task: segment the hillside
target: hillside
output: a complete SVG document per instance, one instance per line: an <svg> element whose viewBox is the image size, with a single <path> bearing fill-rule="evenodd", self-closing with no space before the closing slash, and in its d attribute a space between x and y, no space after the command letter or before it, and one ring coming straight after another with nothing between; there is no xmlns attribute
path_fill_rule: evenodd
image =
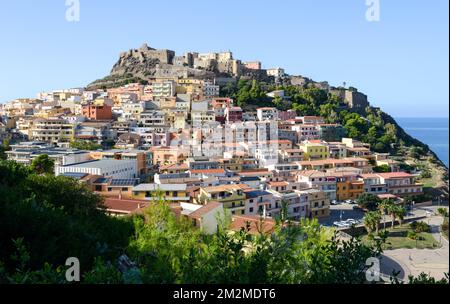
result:
<svg viewBox="0 0 450 304"><path fill-rule="evenodd" d="M427 145L407 134L394 118L380 109L370 105L368 97L354 88L331 87L327 82L318 82L302 76L294 75L286 75L276 78L267 76L267 71L263 69L253 70L246 68L242 61L234 58L231 52L202 54L191 52L176 57L175 52L167 49L157 50L145 44L140 48L127 51L120 54L119 59L113 67L109 75L88 85L87 89L103 89L116 87L129 83L137 82L145 84L150 80L161 77L208 79L212 81L217 77L232 79L227 85L221 87L221 96L234 98L239 106L246 111L255 111L257 107L272 106L282 110L295 109L298 115L316 115L324 117L327 122L343 124L348 136L372 144L372 149L378 152L388 152L395 155L399 162L406 168L436 173L435 182L431 185L448 195L448 170L438 157ZM276 90L285 92L285 98L271 98L266 95Z"/></svg>

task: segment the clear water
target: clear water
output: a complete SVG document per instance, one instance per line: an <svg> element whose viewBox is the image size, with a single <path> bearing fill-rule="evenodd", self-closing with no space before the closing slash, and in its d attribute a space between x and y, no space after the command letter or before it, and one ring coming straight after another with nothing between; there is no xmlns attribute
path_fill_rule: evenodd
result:
<svg viewBox="0 0 450 304"><path fill-rule="evenodd" d="M397 123L410 135L428 145L444 163L449 168L449 118L396 118Z"/></svg>

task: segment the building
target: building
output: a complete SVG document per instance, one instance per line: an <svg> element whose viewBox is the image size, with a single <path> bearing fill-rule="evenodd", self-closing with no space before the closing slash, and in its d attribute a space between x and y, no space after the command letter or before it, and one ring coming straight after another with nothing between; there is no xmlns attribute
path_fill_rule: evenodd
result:
<svg viewBox="0 0 450 304"><path fill-rule="evenodd" d="M217 202L223 204L224 209L228 210L234 215L244 215L246 207L245 204L246 198L245 194L243 190L248 187L245 185L222 185L218 186L201 188L198 197L194 200L195 203L204 205L211 201Z"/></svg>
<svg viewBox="0 0 450 304"><path fill-rule="evenodd" d="M316 189L308 189L299 191L307 196L307 200L309 205L308 212L309 212L308 217L313 218L322 218L330 216L330 200L326 193L320 190Z"/></svg>
<svg viewBox="0 0 450 304"><path fill-rule="evenodd" d="M403 172L395 172L391 173L379 173L378 175L380 178L380 182L387 185L388 193L395 195L400 197L410 195L419 195L423 193L423 184L419 184L415 182L415 176L411 174Z"/></svg>
<svg viewBox="0 0 450 304"><path fill-rule="evenodd" d="M139 122L141 126L145 128L148 127L163 127L167 125L166 120L165 113L162 111L158 111L152 110L154 111L146 111L141 113L140 116Z"/></svg>
<svg viewBox="0 0 450 304"><path fill-rule="evenodd" d="M112 142L117 139L117 135L116 130L112 128L111 122L82 122L84 123L77 124L74 128L74 139L76 140L91 141L96 143L101 144L106 141L110 141Z"/></svg>
<svg viewBox="0 0 450 304"><path fill-rule="evenodd" d="M270 76L277 78L280 78L285 76L285 70L281 68L271 68L266 70L267 71L267 75Z"/></svg>
<svg viewBox="0 0 450 304"><path fill-rule="evenodd" d="M169 81L158 82L154 82L152 85L152 93L154 98L161 97L171 97L175 96L176 92L176 83L173 81L167 80Z"/></svg>
<svg viewBox="0 0 450 304"><path fill-rule="evenodd" d="M359 178L364 184L364 192L376 195L382 194L386 194L388 191L387 186L386 184L381 182L381 177L377 174L360 174Z"/></svg>
<svg viewBox="0 0 450 304"><path fill-rule="evenodd" d="M74 126L61 119L38 119L33 122L33 126L31 128L31 139L35 141L45 142L56 145L62 143L66 143L66 146L69 146L69 144L74 138Z"/></svg>
<svg viewBox="0 0 450 304"><path fill-rule="evenodd" d="M324 192L327 198L330 201L336 200L336 178L333 174L312 170L308 171L301 171L296 174L296 178L297 182L302 183L306 185L306 187L312 188L316 188Z"/></svg>
<svg viewBox="0 0 450 304"><path fill-rule="evenodd" d="M332 174L336 177L336 201L352 200L356 200L364 191L364 182L358 179L358 175L350 172L337 172Z"/></svg>
<svg viewBox="0 0 450 304"><path fill-rule="evenodd" d="M187 184L140 184L133 188L133 199L143 200L150 201L157 201L160 199L170 203L176 203L189 202L190 199L187 193Z"/></svg>
<svg viewBox="0 0 450 304"><path fill-rule="evenodd" d="M246 69L255 70L261 70L262 65L261 62L257 61L252 61L250 62L244 62L243 64Z"/></svg>
<svg viewBox="0 0 450 304"><path fill-rule="evenodd" d="M278 110L275 108L267 107L263 107L265 108L258 108L257 111L257 117L259 121L274 121L278 120Z"/></svg>
<svg viewBox="0 0 450 304"><path fill-rule="evenodd" d="M267 191L250 189L244 191L246 199L245 208L245 215L258 215L263 216L264 210L268 210L272 209L274 204L275 204L272 192Z"/></svg>
<svg viewBox="0 0 450 304"><path fill-rule="evenodd" d="M153 152L153 164L156 165L171 165L180 164L187 158L189 153L186 153L189 151L186 151L177 147L155 147L150 150Z"/></svg>
<svg viewBox="0 0 450 304"><path fill-rule="evenodd" d="M242 121L243 113L243 111L241 107L228 107L230 108L225 108L225 112L224 113L227 123L231 123L240 122Z"/></svg>
<svg viewBox="0 0 450 304"><path fill-rule="evenodd" d="M25 142L15 145L11 145L11 151L6 151L7 156L9 160L12 160L25 165L29 165L32 163L33 159L41 155L48 155L54 162L56 166L63 166L87 161L91 159L89 151L84 151L73 149L53 147L45 143L33 142L29 143Z"/></svg>
<svg viewBox="0 0 450 304"><path fill-rule="evenodd" d="M203 85L203 92L204 98L219 97L220 95L220 86L209 82L205 82Z"/></svg>
<svg viewBox="0 0 450 304"><path fill-rule="evenodd" d="M96 192L101 195L105 197L116 197L120 199L131 199L133 195L132 189L138 184L139 180L137 179L115 179L109 178L99 177L90 184L91 190Z"/></svg>
<svg viewBox="0 0 450 304"><path fill-rule="evenodd" d="M304 142L299 145L300 149L304 152L304 159L308 161L309 160L321 160L329 158L329 150L327 144L319 140L309 140Z"/></svg>
<svg viewBox="0 0 450 304"><path fill-rule="evenodd" d="M82 106L81 115L91 120L111 120L112 118L112 108L110 105L106 104L99 105L97 104L88 104Z"/></svg>
<svg viewBox="0 0 450 304"><path fill-rule="evenodd" d="M137 166L137 162L133 160L95 160L76 164L72 164L63 166L55 166L55 175L57 176L62 175L66 173L84 173L117 179L134 179L139 177Z"/></svg>
<svg viewBox="0 0 450 304"><path fill-rule="evenodd" d="M91 152L91 156L93 159L104 160L131 160L136 162L137 166L137 170L140 176L146 175L153 166L152 152L143 150L131 149L116 149L112 150L100 151Z"/></svg>
<svg viewBox="0 0 450 304"><path fill-rule="evenodd" d="M219 225L220 220L225 217L225 211L223 208L223 204L215 202L210 202L209 204L203 205L190 204L186 203L181 203L180 206L182 209L182 215L189 219L192 223L194 227L199 228L203 233L211 235L216 233Z"/></svg>

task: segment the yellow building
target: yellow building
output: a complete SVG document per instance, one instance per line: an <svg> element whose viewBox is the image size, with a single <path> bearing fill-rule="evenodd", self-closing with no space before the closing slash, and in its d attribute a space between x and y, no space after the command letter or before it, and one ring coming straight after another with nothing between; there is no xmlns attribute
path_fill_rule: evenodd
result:
<svg viewBox="0 0 450 304"><path fill-rule="evenodd" d="M133 199L140 200L156 201L161 198L170 203L176 203L189 202L190 198L187 192L187 184L141 184L133 188Z"/></svg>
<svg viewBox="0 0 450 304"><path fill-rule="evenodd" d="M316 189L306 189L299 192L307 195L309 208L308 209L310 217L317 218L322 218L330 216L330 200L326 193L320 190Z"/></svg>
<svg viewBox="0 0 450 304"><path fill-rule="evenodd" d="M303 151L304 155L304 160L308 161L313 160L321 160L329 158L330 155L328 146L323 142L319 140L311 140L303 143L299 146L302 151Z"/></svg>
<svg viewBox="0 0 450 304"><path fill-rule="evenodd" d="M228 210L234 215L245 215L245 206L246 196L242 189L246 189L248 187L245 185L222 185L220 186L208 187L200 189L200 193L194 203L205 205L209 202L217 202L223 204L224 209Z"/></svg>

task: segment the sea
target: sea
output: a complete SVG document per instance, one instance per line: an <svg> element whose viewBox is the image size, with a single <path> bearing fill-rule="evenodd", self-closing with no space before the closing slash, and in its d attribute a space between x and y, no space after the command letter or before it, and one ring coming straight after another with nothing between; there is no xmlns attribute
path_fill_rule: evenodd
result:
<svg viewBox="0 0 450 304"><path fill-rule="evenodd" d="M397 123L410 135L428 145L437 155L444 164L449 168L449 118L411 118L396 118Z"/></svg>

